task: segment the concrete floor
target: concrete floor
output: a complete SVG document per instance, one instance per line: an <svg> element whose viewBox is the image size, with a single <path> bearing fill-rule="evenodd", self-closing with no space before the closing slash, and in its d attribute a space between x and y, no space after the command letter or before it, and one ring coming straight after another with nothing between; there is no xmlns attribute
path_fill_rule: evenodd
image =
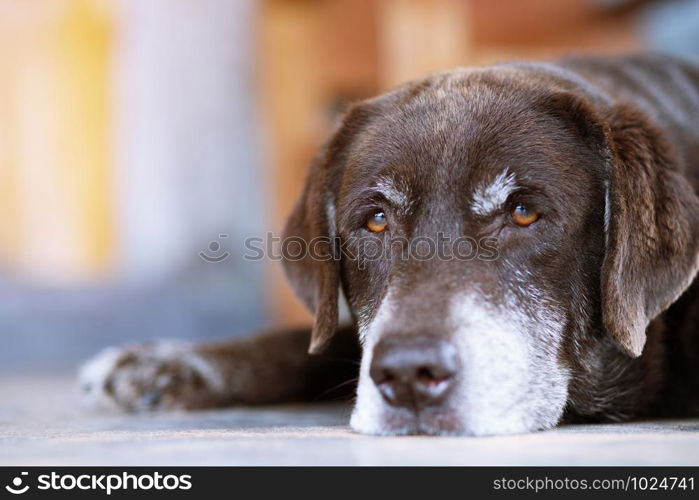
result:
<svg viewBox="0 0 699 500"><path fill-rule="evenodd" d="M69 377L26 377L0 378L0 465L543 465L682 464L699 465L699 421L645 422L627 424L571 426L537 434L483 438L448 438L414 437L379 438L355 435L347 427L349 406L294 406L148 415L94 414L78 407L72 381Z"/></svg>

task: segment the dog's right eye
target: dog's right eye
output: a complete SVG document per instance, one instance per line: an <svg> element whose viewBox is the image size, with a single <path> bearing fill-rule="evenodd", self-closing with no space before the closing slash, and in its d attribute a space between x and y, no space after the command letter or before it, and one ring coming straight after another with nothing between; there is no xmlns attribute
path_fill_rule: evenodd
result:
<svg viewBox="0 0 699 500"><path fill-rule="evenodd" d="M386 230L388 225L386 216L383 211L377 211L370 216L367 220L365 224L366 229L372 232L376 233L380 233Z"/></svg>
<svg viewBox="0 0 699 500"><path fill-rule="evenodd" d="M523 227L528 227L539 219L540 215L538 212L529 209L528 207L521 203L518 203L513 209L511 215L513 220L518 226Z"/></svg>

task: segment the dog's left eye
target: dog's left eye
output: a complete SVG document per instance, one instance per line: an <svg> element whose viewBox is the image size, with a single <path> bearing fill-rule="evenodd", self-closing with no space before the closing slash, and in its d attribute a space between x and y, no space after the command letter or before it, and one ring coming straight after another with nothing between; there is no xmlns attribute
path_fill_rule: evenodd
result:
<svg viewBox="0 0 699 500"><path fill-rule="evenodd" d="M383 211L377 211L370 216L367 220L365 224L366 229L372 232L376 233L380 233L385 231L388 225L386 216Z"/></svg>
<svg viewBox="0 0 699 500"><path fill-rule="evenodd" d="M537 211L531 210L522 203L516 204L511 213L512 219L518 226L522 227L526 227L537 221L539 219L540 215Z"/></svg>

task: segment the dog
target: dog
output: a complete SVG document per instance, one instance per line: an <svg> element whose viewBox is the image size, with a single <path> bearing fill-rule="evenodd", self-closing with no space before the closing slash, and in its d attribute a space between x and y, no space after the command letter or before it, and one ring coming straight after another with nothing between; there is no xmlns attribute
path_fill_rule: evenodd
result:
<svg viewBox="0 0 699 500"><path fill-rule="evenodd" d="M350 427L365 434L494 435L531 432L570 422L621 421L646 417L699 415L699 195L699 65L665 56L635 55L623 57L571 57L552 63L517 62L437 73L403 85L383 95L351 105L312 162L304 189L285 227L284 267L292 287L315 316L313 328L272 332L247 339L198 344L163 342L107 349L85 364L80 377L84 393L93 401L133 411L321 400L339 386L357 394ZM440 238L453 244L442 254L420 259L426 252L406 251L417 240L429 245ZM456 241L477 242L476 258L454 258ZM338 311L346 301L350 323L338 326Z"/></svg>

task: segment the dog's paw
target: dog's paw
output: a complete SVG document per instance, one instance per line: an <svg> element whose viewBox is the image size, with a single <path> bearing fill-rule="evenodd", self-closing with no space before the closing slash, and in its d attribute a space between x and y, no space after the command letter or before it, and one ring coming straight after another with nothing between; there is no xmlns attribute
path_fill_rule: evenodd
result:
<svg viewBox="0 0 699 500"><path fill-rule="evenodd" d="M205 408L220 405L224 387L223 380L216 367L194 351L190 344L161 341L121 348L109 347L84 364L79 375L79 387L85 401L89 406L101 408L119 408L133 412L146 411Z"/></svg>

